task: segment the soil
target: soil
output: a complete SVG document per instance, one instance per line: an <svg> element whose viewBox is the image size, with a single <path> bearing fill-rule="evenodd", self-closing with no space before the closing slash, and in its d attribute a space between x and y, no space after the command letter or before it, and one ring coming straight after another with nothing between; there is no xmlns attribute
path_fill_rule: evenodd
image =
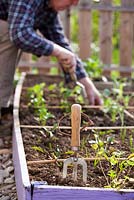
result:
<svg viewBox="0 0 134 200"><path fill-rule="evenodd" d="M20 119L22 134L27 162L34 161L60 159L66 159L70 157L74 157L73 151L71 149L71 129L64 128L61 130L59 126L71 127L70 112L65 109L58 107L60 104L61 98L58 91L58 84L55 91L50 93L47 89L49 84L55 83L59 84L62 79L61 77L55 78L40 75L30 76L29 74L24 82L20 105ZM105 156L116 159L126 158L134 152L133 141L134 137L134 133L133 129L105 129L105 127L112 127L123 126L119 114L114 122L112 119L111 113L107 113L102 109L94 109L82 107L82 120L81 125L83 128L80 133L81 142L79 151L77 156L81 158L100 158ZM123 161L118 161L115 165L107 159L101 160L94 159L93 161L87 161L88 169L87 183L83 183L82 175L83 171L81 165L78 166L78 177L77 181L73 181L72 174L73 166L69 164L68 168L67 179L62 179L63 166L63 162L58 162L46 164L28 164L29 175L31 181L46 181L50 185L54 185L90 187L103 187L134 188L133 184L134 176L133 172L134 168L133 166L126 164L128 160L134 162L128 159L123 163ZM44 97L48 106L48 111L52 113L54 117L46 121L46 126L51 126L58 125L53 128L48 128L50 129L40 127L36 128L24 127L24 125L31 125L40 126L42 125L35 113L35 108L28 106L29 100L27 94L27 87L35 85L37 83L41 83L46 82L46 88L44 92ZM124 114L124 126L134 126L134 120ZM118 175L117 179L112 179L108 174L114 170ZM102 129L98 130L94 128L90 130L85 128L90 125L93 127L102 127ZM119 171L119 166L125 166L121 174ZM75 103L74 99L69 100L69 105ZM56 94L52 100L51 97L52 93ZM126 175L130 178L125 179ZM90 120L94 123L91 125Z"/></svg>

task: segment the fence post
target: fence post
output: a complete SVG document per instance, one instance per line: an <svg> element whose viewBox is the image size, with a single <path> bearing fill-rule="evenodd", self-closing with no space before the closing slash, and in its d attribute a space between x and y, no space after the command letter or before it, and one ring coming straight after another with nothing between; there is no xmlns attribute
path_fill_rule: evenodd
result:
<svg viewBox="0 0 134 200"><path fill-rule="evenodd" d="M20 59L21 66L18 68L20 72L28 72L31 70L31 66L30 68L29 64L32 59L32 54L30 54L23 52ZM18 65L19 67L19 62ZM23 65L24 63L24 67Z"/></svg>
<svg viewBox="0 0 134 200"><path fill-rule="evenodd" d="M42 67L38 67L37 65L38 72L41 74L46 74L50 72L50 68L46 67L48 66L46 65L50 63L50 57L48 56L42 56L38 59L38 63L42 63L45 65Z"/></svg>
<svg viewBox="0 0 134 200"><path fill-rule="evenodd" d="M90 47L91 43L91 11L92 10L88 9L90 5L90 1L88 0L82 0L81 2L80 0L79 11L79 54L80 58L84 60L88 58L89 58L89 57L91 53Z"/></svg>
<svg viewBox="0 0 134 200"><path fill-rule="evenodd" d="M110 67L112 58L112 27L113 23L112 16L112 11L107 11L104 10L100 11L100 22L99 27L100 43L100 59L104 65L104 66L109 67ZM112 0L101 0L101 5L106 7L107 6L111 6L112 4ZM108 75L111 73L104 71L105 76L106 75Z"/></svg>
<svg viewBox="0 0 134 200"><path fill-rule="evenodd" d="M132 63L132 56L133 38L133 13L129 12L122 12L121 15L120 35L120 66L123 67L131 67ZM122 6L125 7L129 7L134 6L134 0L122 0ZM124 76L131 76L131 73L129 72L121 72L121 75Z"/></svg>

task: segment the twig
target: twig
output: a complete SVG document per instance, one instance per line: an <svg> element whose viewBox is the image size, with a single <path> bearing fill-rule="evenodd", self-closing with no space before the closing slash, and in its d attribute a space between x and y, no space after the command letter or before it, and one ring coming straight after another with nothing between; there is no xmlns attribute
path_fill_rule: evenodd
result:
<svg viewBox="0 0 134 200"><path fill-rule="evenodd" d="M29 165L40 164L47 164L59 162L63 162L66 160L64 159L55 159L51 160L43 160L31 161L27 161L28 166ZM105 161L107 160L103 157L97 158L99 157L92 157L90 158L83 158L84 160L88 162L89 161L93 161L97 160L101 161ZM119 161L122 161L128 159L126 158L118 158Z"/></svg>
<svg viewBox="0 0 134 200"><path fill-rule="evenodd" d="M90 127L86 127L86 130L107 130L111 129L115 130L126 129L134 129L134 126L111 126L107 127L103 126L105 127L101 126L103 127L97 127L94 126ZM46 128L51 129L54 127L52 126L43 126L29 125L20 125L21 128L37 129ZM69 126L62 126L58 127L61 129L65 129L68 130L66 129L70 130L72 128ZM81 129L84 127L80 127Z"/></svg>
<svg viewBox="0 0 134 200"><path fill-rule="evenodd" d="M131 113L126 110L124 110L124 113L129 117L132 119L134 119L134 115L131 114Z"/></svg>
<svg viewBox="0 0 134 200"><path fill-rule="evenodd" d="M96 106L88 105L82 105L82 108L91 109L102 109L103 111L103 108L107 107L105 106L98 106L94 105ZM47 106L48 109L63 109L67 107L68 106L64 106L64 108L62 108L58 105L59 106ZM22 108L28 108L30 107L27 105L21 105ZM130 109L134 109L134 106L128 106L125 108ZM29 106L32 108L35 108L33 106ZM39 108L41 107L36 107Z"/></svg>
<svg viewBox="0 0 134 200"><path fill-rule="evenodd" d="M99 164L103 174L108 185L110 185L107 177L103 169L101 162L101 159L99 163Z"/></svg>

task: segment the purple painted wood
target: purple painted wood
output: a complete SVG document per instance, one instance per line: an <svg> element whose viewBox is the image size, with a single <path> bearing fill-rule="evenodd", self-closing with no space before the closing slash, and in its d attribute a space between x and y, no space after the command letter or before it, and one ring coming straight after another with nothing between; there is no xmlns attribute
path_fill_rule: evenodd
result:
<svg viewBox="0 0 134 200"><path fill-rule="evenodd" d="M20 97L22 83L25 77L25 75L23 75L20 80L16 88L14 106L14 122L13 141L13 157L15 172L16 187L17 189L18 200L26 200L26 199L30 200L31 198L31 192L29 192L31 188L31 183L30 183L28 171L25 157L24 148L21 133L19 121L18 112Z"/></svg>
<svg viewBox="0 0 134 200"><path fill-rule="evenodd" d="M33 198L32 200L69 200L67 199L76 200L97 200L95 199L104 200L134 200L134 190L129 190L115 191L111 189L90 188L85 188L73 187L75 188L68 187L48 186L40 187L38 186L34 189Z"/></svg>
<svg viewBox="0 0 134 200"><path fill-rule="evenodd" d="M26 200L27 198L28 193L27 191L31 186L29 179L29 177L25 163L25 159L22 147L21 146L21 142L18 138L19 136L18 132L14 132L13 135L13 157L15 172L15 177L17 192L18 200ZM17 138L16 136L17 134ZM30 198L28 199L30 200ZM31 194L30 195L31 197Z"/></svg>

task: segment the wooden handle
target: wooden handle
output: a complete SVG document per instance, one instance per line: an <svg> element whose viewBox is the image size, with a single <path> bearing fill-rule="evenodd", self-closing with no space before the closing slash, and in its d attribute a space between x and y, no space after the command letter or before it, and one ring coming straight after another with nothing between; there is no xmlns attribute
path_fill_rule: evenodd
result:
<svg viewBox="0 0 134 200"><path fill-rule="evenodd" d="M72 150L78 150L78 148L80 145L80 133L81 117L81 105L77 104L73 104L71 108L71 121L72 131L71 140L71 144Z"/></svg>
<svg viewBox="0 0 134 200"><path fill-rule="evenodd" d="M76 72L70 72L70 74L72 81L76 81L75 82L77 81L77 77L75 73Z"/></svg>

